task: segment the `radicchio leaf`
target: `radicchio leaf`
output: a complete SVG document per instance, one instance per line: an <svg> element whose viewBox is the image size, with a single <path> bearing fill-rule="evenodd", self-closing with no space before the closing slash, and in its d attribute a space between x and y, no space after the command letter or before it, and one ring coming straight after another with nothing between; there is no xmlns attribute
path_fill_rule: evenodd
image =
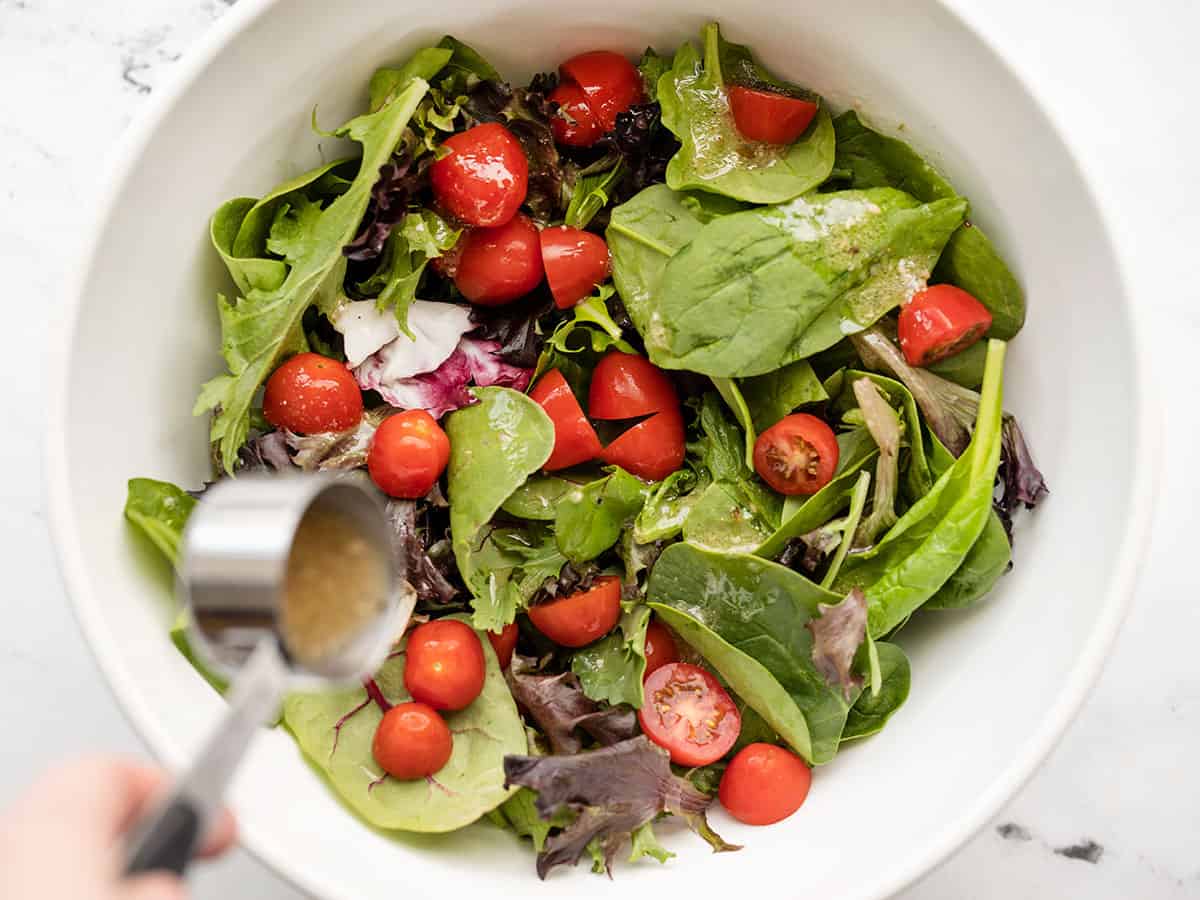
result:
<svg viewBox="0 0 1200 900"><path fill-rule="evenodd" d="M857 586L837 605L818 604L819 617L808 622L806 626L813 634L812 660L814 665L831 686L840 686L847 701L852 699L854 691L862 686L862 678L852 671L855 656L866 635L867 619L867 605L864 593Z"/></svg>
<svg viewBox="0 0 1200 900"><path fill-rule="evenodd" d="M718 851L740 849L725 842L711 830L704 815L712 799L672 773L668 753L641 735L606 748L569 756L505 756L506 785L521 785L537 792L535 804L538 814L546 821L565 810L577 813L574 822L548 838L537 860L537 873L543 879L555 866L576 863L593 840L601 849L605 866L611 872L612 859L632 832L665 811L680 816Z"/></svg>
<svg viewBox="0 0 1200 900"><path fill-rule="evenodd" d="M395 316L389 311L381 310L372 301L344 302L333 312L333 325L343 336L348 365L356 369L368 364L379 373L380 381L398 380L433 371L451 356L463 335L471 329L470 311L466 308L452 303L415 300L407 310L407 325L410 335L402 334Z"/></svg>
<svg viewBox="0 0 1200 900"><path fill-rule="evenodd" d="M582 750L583 742L578 733L580 729L602 745L610 745L631 737L638 732L636 714L628 707L603 707L585 695L575 674L569 671L556 675L532 674L536 662L528 657L515 656L509 668L508 679L513 696L519 707L542 729L554 754L574 754Z"/></svg>
<svg viewBox="0 0 1200 900"><path fill-rule="evenodd" d="M386 504L386 515L390 525L397 570L416 591L418 604L444 608L465 592L450 553L442 554L436 560L430 552L443 539L443 535L433 535L427 522L425 528L421 527L417 501L393 499ZM422 505L431 505L428 498Z"/></svg>

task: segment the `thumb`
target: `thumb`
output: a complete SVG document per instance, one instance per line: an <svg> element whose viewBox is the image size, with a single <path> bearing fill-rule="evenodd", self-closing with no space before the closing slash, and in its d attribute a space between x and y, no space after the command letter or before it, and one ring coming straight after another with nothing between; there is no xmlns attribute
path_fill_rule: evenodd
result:
<svg viewBox="0 0 1200 900"><path fill-rule="evenodd" d="M121 882L117 887L113 896L114 900L187 900L189 895L185 883L175 874L161 872L153 872L136 876Z"/></svg>

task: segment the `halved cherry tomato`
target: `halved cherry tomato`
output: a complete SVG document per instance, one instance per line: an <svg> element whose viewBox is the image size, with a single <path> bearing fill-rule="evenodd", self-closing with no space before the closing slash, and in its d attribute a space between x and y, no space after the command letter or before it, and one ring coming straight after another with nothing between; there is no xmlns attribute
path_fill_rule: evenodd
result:
<svg viewBox="0 0 1200 900"><path fill-rule="evenodd" d="M754 448L754 463L756 471L773 490L786 495L812 495L831 481L838 465L839 449L835 434L826 423L813 415L798 413L786 417L759 435Z"/></svg>
<svg viewBox="0 0 1200 900"><path fill-rule="evenodd" d="M385 713L377 728L372 745L373 756L388 775L401 780L413 780L433 775L445 765L452 753L453 739L450 730L440 715L428 705L418 702L408 702L395 705Z"/></svg>
<svg viewBox="0 0 1200 900"><path fill-rule="evenodd" d="M618 114L643 101L644 97L642 76L636 68L626 57L611 51L596 50L578 55L561 64L559 71L563 82L572 82L580 87L587 99L587 104L597 121L602 133L612 131Z"/></svg>
<svg viewBox="0 0 1200 900"><path fill-rule="evenodd" d="M527 611L530 620L539 631L559 645L572 648L582 647L593 642L612 630L620 616L620 579L614 576L596 578L591 588L568 596L532 606Z"/></svg>
<svg viewBox="0 0 1200 900"><path fill-rule="evenodd" d="M543 467L546 471L552 471L576 465L594 459L600 455L602 447L594 429L585 416L569 385L559 370L553 368L541 378L530 392L530 397L543 407L553 424L555 434L553 452Z"/></svg>
<svg viewBox="0 0 1200 900"><path fill-rule="evenodd" d="M438 710L460 710L471 704L482 690L485 678L485 661L481 643L475 631L463 622L452 619L439 619L422 624L413 631L407 643L404 676L405 687L414 699Z"/></svg>
<svg viewBox="0 0 1200 900"><path fill-rule="evenodd" d="M898 324L899 343L909 364L913 366L926 366L965 350L983 337L992 324L992 315L975 297L960 288L947 284L938 284L916 294L901 308Z"/></svg>
<svg viewBox="0 0 1200 900"><path fill-rule="evenodd" d="M434 195L439 204L454 217L470 225L489 227L501 225L511 220L525 199L528 185L528 160L520 143L504 126L497 123L486 123L452 135L441 146L449 152L430 167L430 179Z"/></svg>
<svg viewBox="0 0 1200 900"><path fill-rule="evenodd" d="M754 743L745 747L734 756L722 776L718 793L721 803L733 817L744 823L752 825L769 825L783 820L799 809L807 797L811 782L811 770L805 762L793 753L779 746L763 743Z"/></svg>
<svg viewBox="0 0 1200 900"><path fill-rule="evenodd" d="M683 418L678 408L664 410L637 424L623 433L602 450L600 457L605 463L618 466L638 477L648 481L660 481L682 466L685 456L685 439Z"/></svg>
<svg viewBox="0 0 1200 900"><path fill-rule="evenodd" d="M480 305L490 306L506 304L527 294L541 282L543 274L542 256L537 228L528 217L518 214L504 224L496 227L471 229L460 242L462 248L457 257L454 278L455 285L468 300Z"/></svg>
<svg viewBox="0 0 1200 900"><path fill-rule="evenodd" d="M747 139L777 144L791 144L805 131L818 111L818 104L776 93L737 86L728 89L729 102L738 131Z"/></svg>
<svg viewBox="0 0 1200 900"><path fill-rule="evenodd" d="M448 437L435 420L424 410L416 409L391 415L380 425L372 439L367 456L368 471L375 484L389 496L407 499L417 499L427 494L440 477L449 462L450 446Z"/></svg>
<svg viewBox="0 0 1200 900"><path fill-rule="evenodd" d="M346 430L359 425L363 411L362 396L354 377L342 363L315 353L303 353L286 360L267 380L262 407L265 418L273 425L301 434Z"/></svg>
<svg viewBox="0 0 1200 900"><path fill-rule="evenodd" d="M731 698L714 676L704 669L687 663L675 662L661 667L651 674L644 682L645 700L638 714L642 729L649 739L666 749L674 763L685 766L703 766L717 761L731 749L739 736L741 724L739 711Z"/></svg>
<svg viewBox="0 0 1200 900"><path fill-rule="evenodd" d="M551 119L551 126L555 141L568 146L579 147L590 147L602 136L603 132L588 104L587 96L579 85L572 82L564 82L549 93L548 99L558 105L558 111Z"/></svg>
<svg viewBox="0 0 1200 900"><path fill-rule="evenodd" d="M487 636L497 656L501 669L507 669L511 662L519 635L519 628L515 622L507 625L499 632L489 631Z"/></svg>
<svg viewBox="0 0 1200 900"><path fill-rule="evenodd" d="M679 660L677 645L670 631L658 621L652 621L648 626L645 638L644 654L646 662L644 677L647 677L655 671L665 665Z"/></svg>
<svg viewBox="0 0 1200 900"><path fill-rule="evenodd" d="M588 414L595 419L610 420L633 418L670 409L679 412L679 401L675 389L665 374L644 357L613 350L603 357L595 367L589 390Z"/></svg>
<svg viewBox="0 0 1200 900"><path fill-rule="evenodd" d="M611 270L609 250L604 240L599 236L583 230L563 225L544 229L540 235L542 258L547 280L557 307L561 309L571 308L589 295L596 286L608 278Z"/></svg>

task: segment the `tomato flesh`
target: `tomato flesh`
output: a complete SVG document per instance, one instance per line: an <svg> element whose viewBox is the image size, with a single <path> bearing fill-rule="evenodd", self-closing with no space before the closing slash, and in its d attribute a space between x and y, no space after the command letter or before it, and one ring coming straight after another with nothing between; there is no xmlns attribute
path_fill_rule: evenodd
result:
<svg viewBox="0 0 1200 900"><path fill-rule="evenodd" d="M610 254L606 242L600 237L584 230L565 226L545 228L540 235L542 259L548 283L558 309L569 309L585 298L601 283L607 279L611 270Z"/></svg>
<svg viewBox="0 0 1200 900"><path fill-rule="evenodd" d="M754 448L754 462L756 471L773 490L786 495L812 495L831 481L837 468L840 447L832 430L823 420L809 414L797 413L786 417L759 435Z"/></svg>
<svg viewBox="0 0 1200 900"><path fill-rule="evenodd" d="M555 435L553 451L544 466L546 472L570 467L597 458L602 448L596 432L585 416L569 385L559 370L553 368L541 378L530 392L530 397L543 407L553 424Z"/></svg>
<svg viewBox="0 0 1200 900"><path fill-rule="evenodd" d="M501 669L507 669L511 662L519 635L519 628L515 622L507 624L500 632L488 631L487 636L497 656Z"/></svg>
<svg viewBox="0 0 1200 900"><path fill-rule="evenodd" d="M485 661L481 643L476 632L463 622L452 619L441 619L422 624L413 631L407 643L404 673L405 687L414 699L438 710L460 710L471 704L483 689L485 675Z"/></svg>
<svg viewBox="0 0 1200 900"><path fill-rule="evenodd" d="M558 105L558 110L551 119L551 127L556 143L574 147L590 147L602 136L603 132L596 118L588 104L587 96L579 85L572 82L564 82L550 92L547 99Z"/></svg>
<svg viewBox="0 0 1200 900"><path fill-rule="evenodd" d="M367 456L368 471L375 484L385 493L395 498L416 499L425 496L441 476L449 461L450 443L446 434L427 411L416 409L391 415L380 425L372 439Z"/></svg>
<svg viewBox="0 0 1200 900"><path fill-rule="evenodd" d="M644 677L647 677L662 666L679 661L678 649L674 638L669 630L657 620L650 622L645 636L644 655L646 661Z"/></svg>
<svg viewBox="0 0 1200 900"><path fill-rule="evenodd" d="M303 353L292 357L277 368L268 380L264 391L263 412L266 419L273 425L301 434L348 430L358 425L363 413L362 396L354 377L342 363L315 353Z"/></svg>
<svg viewBox="0 0 1200 900"><path fill-rule="evenodd" d="M723 806L736 819L749 825L769 825L783 820L798 810L805 801L811 785L811 770L805 762L789 750L772 744L754 743L745 747L733 757L721 778L718 795Z"/></svg>
<svg viewBox="0 0 1200 900"><path fill-rule="evenodd" d="M486 306L504 305L527 294L541 282L544 271L538 229L528 217L518 214L505 224L490 228L474 228L461 240L462 250L457 254L454 278L456 288L471 302Z"/></svg>
<svg viewBox="0 0 1200 900"><path fill-rule="evenodd" d="M992 315L975 297L960 288L947 284L938 284L918 293L902 307L899 315L898 330L899 343L908 363L913 366L927 366L967 349L983 337L992 324Z"/></svg>
<svg viewBox="0 0 1200 900"><path fill-rule="evenodd" d="M581 89L602 133L612 131L618 114L643 101L644 97L642 77L637 68L625 57L612 51L596 50L578 55L561 64L559 71L563 82L573 83Z"/></svg>
<svg viewBox="0 0 1200 900"><path fill-rule="evenodd" d="M409 702L395 705L385 713L374 735L372 750L375 759L388 775L401 780L411 780L432 776L444 766L452 754L453 739L447 724L436 711L424 703Z"/></svg>
<svg viewBox="0 0 1200 900"><path fill-rule="evenodd" d="M508 129L498 123L485 123L448 137L441 145L447 153L430 167L431 186L436 200L447 213L470 225L488 227L501 225L511 220L525 199L528 185L528 160L521 145Z"/></svg>
<svg viewBox="0 0 1200 900"><path fill-rule="evenodd" d="M674 763L685 766L703 766L717 761L731 749L739 736L741 724L739 711L731 698L714 676L703 668L683 662L673 662L660 667L644 681L645 700L639 712L639 720L643 731L652 741L666 749Z"/></svg>
<svg viewBox="0 0 1200 900"><path fill-rule="evenodd" d="M738 86L728 89L728 97L737 129L746 139L776 144L791 144L806 130L818 111L818 103L790 97L780 94Z"/></svg>
<svg viewBox="0 0 1200 900"><path fill-rule="evenodd" d="M667 410L679 411L679 401L674 387L664 373L644 357L613 350L605 355L595 367L589 390L588 412L594 419L611 420L635 418Z"/></svg>
<svg viewBox="0 0 1200 900"><path fill-rule="evenodd" d="M562 647L576 648L586 646L611 631L620 617L620 579L614 576L596 578L591 588L568 596L532 606L527 611L530 620L540 632Z"/></svg>
<svg viewBox="0 0 1200 900"><path fill-rule="evenodd" d="M648 481L660 481L682 466L685 458L685 435L683 419L678 408L664 410L633 426L603 448L600 457L604 462L621 467L631 474Z"/></svg>

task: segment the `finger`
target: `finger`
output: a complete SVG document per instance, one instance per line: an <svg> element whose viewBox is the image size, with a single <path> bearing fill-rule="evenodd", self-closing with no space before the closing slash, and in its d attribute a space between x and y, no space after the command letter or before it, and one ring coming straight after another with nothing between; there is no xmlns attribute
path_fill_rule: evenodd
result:
<svg viewBox="0 0 1200 900"><path fill-rule="evenodd" d="M29 792L30 798L50 809L71 808L76 822L111 836L124 832L165 784L166 776L161 770L118 757L95 756L79 759L48 771Z"/></svg>
<svg viewBox="0 0 1200 900"><path fill-rule="evenodd" d="M168 873L157 872L140 875L122 882L115 891L114 900L187 900L188 892L184 883L179 877Z"/></svg>
<svg viewBox="0 0 1200 900"><path fill-rule="evenodd" d="M218 856L226 851L233 845L237 838L237 825L236 820L231 811L226 808L221 810L210 827L204 842L199 852L200 856L207 858Z"/></svg>

